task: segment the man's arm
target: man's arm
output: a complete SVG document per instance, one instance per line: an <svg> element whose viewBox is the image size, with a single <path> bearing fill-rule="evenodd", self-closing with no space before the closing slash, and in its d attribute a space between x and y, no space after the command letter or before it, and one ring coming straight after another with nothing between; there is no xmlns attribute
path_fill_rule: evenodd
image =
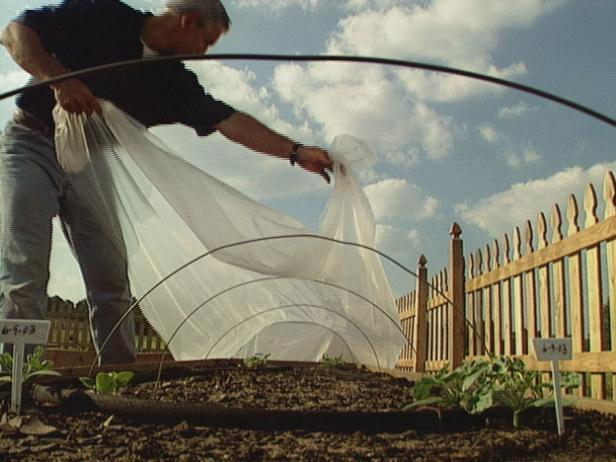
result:
<svg viewBox="0 0 616 462"><path fill-rule="evenodd" d="M65 74L69 71L44 48L37 33L25 25L12 21L6 27L0 35L0 41L5 47L15 62L26 71L37 79L42 81ZM80 81L76 79L71 79L52 85L56 99L61 106L69 112L90 114L94 111L101 112L99 104L88 88Z"/></svg>
<svg viewBox="0 0 616 462"><path fill-rule="evenodd" d="M216 127L224 136L232 141L239 143L253 150L284 159L288 159L295 142L273 131L249 115L242 112L237 112L220 123ZM302 146L297 152L297 163L306 170L320 175L329 183L330 179L327 170L331 171L333 166L327 152L321 148Z"/></svg>

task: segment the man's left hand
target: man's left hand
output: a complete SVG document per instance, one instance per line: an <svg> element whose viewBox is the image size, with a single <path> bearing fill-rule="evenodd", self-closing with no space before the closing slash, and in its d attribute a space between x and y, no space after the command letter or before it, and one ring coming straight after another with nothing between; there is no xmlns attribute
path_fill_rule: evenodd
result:
<svg viewBox="0 0 616 462"><path fill-rule="evenodd" d="M333 164L326 150L317 147L303 146L297 150L297 162L304 170L321 175L327 183L330 183L330 177L327 171L332 172L333 168Z"/></svg>

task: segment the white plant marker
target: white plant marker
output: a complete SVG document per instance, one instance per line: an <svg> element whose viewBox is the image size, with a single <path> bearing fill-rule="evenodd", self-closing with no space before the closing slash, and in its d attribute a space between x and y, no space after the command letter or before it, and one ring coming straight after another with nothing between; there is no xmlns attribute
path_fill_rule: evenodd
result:
<svg viewBox="0 0 616 462"><path fill-rule="evenodd" d="M554 390L555 407L556 413L558 434L562 435L565 431L561 396L560 383L559 360L572 360L572 342L571 338L534 338L533 341L536 355L538 360L543 361L551 361L551 365Z"/></svg>
<svg viewBox="0 0 616 462"><path fill-rule="evenodd" d="M26 344L35 345L46 344L48 339L51 322L47 320L22 320L13 319L9 320L0 320L0 343L13 344L12 386L11 401L10 411L19 415L21 410L22 379L24 358L24 348Z"/></svg>

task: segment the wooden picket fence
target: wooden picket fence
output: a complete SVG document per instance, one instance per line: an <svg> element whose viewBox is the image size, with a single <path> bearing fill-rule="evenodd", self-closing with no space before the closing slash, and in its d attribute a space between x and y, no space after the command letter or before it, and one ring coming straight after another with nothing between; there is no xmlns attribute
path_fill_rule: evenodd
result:
<svg viewBox="0 0 616 462"><path fill-rule="evenodd" d="M428 281L425 256L419 259L417 286L415 290L397 300L400 318L409 342L397 364L397 368L418 372L432 372L444 366L457 367L463 360L484 356L488 353L519 356L531 369L542 371L549 378L550 363L535 361L533 337L572 337L573 360L561 363L561 370L576 372L584 375L583 385L577 392L581 395L602 400L616 401L616 187L613 173L607 171L603 181L602 201L598 201L594 186L590 183L585 190L583 204L584 218L582 223L576 197L570 194L564 221L558 205L553 205L548 223L544 214L539 214L534 225L527 220L523 234L517 226L511 237L507 234L464 258L459 225L452 226L448 266ZM603 210L601 218L596 212L599 206Z"/></svg>
<svg viewBox="0 0 616 462"><path fill-rule="evenodd" d="M69 302L65 304L50 303L47 312L47 317L51 322L51 326L48 343L49 348L57 350L90 352L94 350L89 324L87 309L83 303L74 306ZM135 310L134 315L136 348L138 353L155 353L165 351L166 345L147 321L140 310Z"/></svg>

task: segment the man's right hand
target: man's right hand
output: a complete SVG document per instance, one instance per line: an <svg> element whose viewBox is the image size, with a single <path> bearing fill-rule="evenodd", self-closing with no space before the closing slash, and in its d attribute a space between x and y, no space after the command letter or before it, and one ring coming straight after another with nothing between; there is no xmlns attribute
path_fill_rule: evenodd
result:
<svg viewBox="0 0 616 462"><path fill-rule="evenodd" d="M69 113L82 114L89 116L94 112L101 114L102 110L98 101L87 86L77 79L71 79L51 85L54 91L55 98L59 105Z"/></svg>

